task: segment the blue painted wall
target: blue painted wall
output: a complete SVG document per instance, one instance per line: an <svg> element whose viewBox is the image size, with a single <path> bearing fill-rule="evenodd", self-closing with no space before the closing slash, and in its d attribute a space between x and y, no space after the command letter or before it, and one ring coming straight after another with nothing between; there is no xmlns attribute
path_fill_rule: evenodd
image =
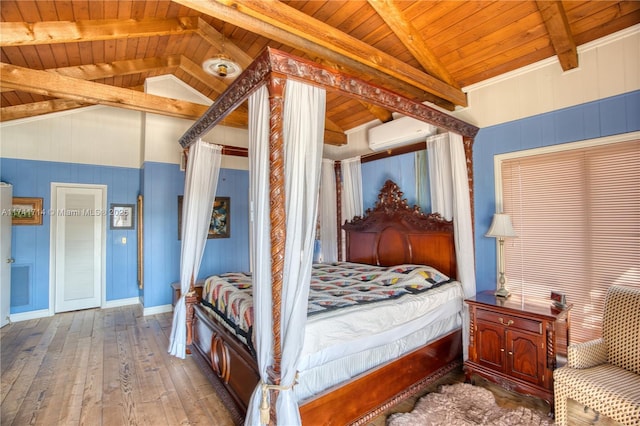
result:
<svg viewBox="0 0 640 426"><path fill-rule="evenodd" d="M180 253L180 241L178 237L178 210L177 203L178 195L184 194L184 172L179 171L179 165L162 163L146 162L143 167L144 225L144 307L164 305L171 303L171 293L170 284L179 281ZM231 271L249 271L249 235L248 198L249 180L248 171L225 169L221 169L218 181L216 196L230 196L231 204L230 238L208 240L206 246L198 279L214 274Z"/></svg>
<svg viewBox="0 0 640 426"><path fill-rule="evenodd" d="M396 183L403 192L409 206L411 207L417 204L416 181L415 153L409 153L369 162L362 164L362 176L363 204L365 211L370 208L373 208L378 199L379 192L386 180L390 179ZM420 205L423 211L430 212L430 203L427 196L427 200Z"/></svg>
<svg viewBox="0 0 640 426"><path fill-rule="evenodd" d="M496 258L495 239L483 236L488 229L495 209L494 156L499 154L621 134L640 130L640 91L630 93L503 124L481 129L476 137L473 148L475 205L474 215L475 219L476 273L478 291L495 289L496 275Z"/></svg>
<svg viewBox="0 0 640 426"><path fill-rule="evenodd" d="M178 237L178 220L177 197L184 192L184 174L176 164L146 163L142 169L0 158L1 180L13 184L13 196L42 197L45 213L51 208L51 182L107 185L107 203L137 204L137 194L142 193L144 198L144 289L140 291L137 284L137 230L111 230L107 225L106 259L106 300L111 301L142 296L145 308L171 304L170 284L179 280L180 244ZM12 300L20 302L11 306L11 314L49 309L50 215L44 214L42 226L12 226L12 252L15 259L14 268L29 267L30 272L25 289L21 269L12 274ZM208 239L202 262L199 279L212 274L234 270L249 270L248 171L222 169L219 177L217 195L231 197L231 224L230 239ZM127 237L127 245L120 244L122 237Z"/></svg>
<svg viewBox="0 0 640 426"><path fill-rule="evenodd" d="M12 283L12 293L23 295L20 306L11 306L11 313L19 313L49 308L49 282L50 236L51 182L68 183L98 184L107 186L107 207L112 203L135 204L139 188L139 170L129 168L0 158L1 172L0 180L13 184L13 195L17 197L43 197L43 224L39 226L12 226L12 251L15 262L13 269L29 265L30 271L27 288L22 288L25 283ZM138 297L136 252L137 238L135 230L110 230L107 225L106 258L106 295L107 301L134 297ZM120 244L122 236L127 238L127 245Z"/></svg>

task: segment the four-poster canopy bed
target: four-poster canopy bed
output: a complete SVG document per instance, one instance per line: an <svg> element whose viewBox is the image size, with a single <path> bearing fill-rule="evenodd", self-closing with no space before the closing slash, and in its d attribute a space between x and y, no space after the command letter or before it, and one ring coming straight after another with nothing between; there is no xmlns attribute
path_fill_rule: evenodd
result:
<svg viewBox="0 0 640 426"><path fill-rule="evenodd" d="M363 269L358 273L386 277L382 292L389 292L387 285L398 280L394 274L412 275L428 281L410 282L398 290L393 303L383 302L365 306L391 305L412 299L398 294L417 288L415 306L419 306L424 320L406 319L415 330L406 332L396 343L391 336L398 332L399 325L382 324L383 331L377 330L378 343L367 343L373 353L381 346L396 346L397 353L367 355L370 365L348 369L345 377L339 376L326 381L321 377L348 357L351 366L362 354L349 347L349 340L366 341L366 336L337 336L333 346L323 341L317 350L306 350L312 339L305 338L301 365L308 369L299 372L294 389L299 404L302 422L306 424L346 424L363 422L461 364L462 345L461 328L463 288L456 280L457 270L453 224L436 215L425 215L416 208L409 208L398 186L389 181L382 188L376 208L345 224L347 265L401 266L393 270ZM269 384L281 385L282 347L283 343L280 300L283 295L283 260L286 239L284 222L286 197L285 190L283 133L283 93L287 79L338 92L433 124L441 129L463 135L468 175L471 181L471 147L477 128L428 106L318 64L267 48L232 84L180 140L182 147L187 148L223 120L225 116L262 86L268 88L269 120L268 138L269 178L270 268L272 333L271 364L267 370ZM233 403L231 410L239 423L247 408L256 386L261 380L251 330L253 307L244 307L235 322L223 317L224 312L211 295L225 293L230 288L224 283L216 285L213 277L208 279L202 294L204 301L195 295L192 278L190 291L185 298L187 305L187 343L192 344L194 356L206 370L223 398ZM327 316L337 321L323 327L317 326L316 334L326 334L326 327L337 329L344 312L353 312L349 309L331 310ZM270 387L271 421L276 413L274 401L278 398L278 388ZM385 321L390 323L407 307L397 307ZM317 322L314 318L306 322L307 337ZM329 267L330 280L333 286L336 271ZM419 265L429 265L426 269L415 269ZM343 355L330 354L334 348ZM315 278L319 266L313 266ZM238 302L227 299L229 305ZM433 322L435 329L428 327Z"/></svg>

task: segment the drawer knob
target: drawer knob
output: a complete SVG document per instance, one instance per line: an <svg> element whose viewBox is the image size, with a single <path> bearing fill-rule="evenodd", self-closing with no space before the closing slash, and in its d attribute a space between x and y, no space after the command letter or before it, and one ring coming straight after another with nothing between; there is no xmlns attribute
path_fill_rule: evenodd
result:
<svg viewBox="0 0 640 426"><path fill-rule="evenodd" d="M506 326L509 326L513 324L513 320L508 320L506 323L502 317L500 317L499 320L500 323Z"/></svg>

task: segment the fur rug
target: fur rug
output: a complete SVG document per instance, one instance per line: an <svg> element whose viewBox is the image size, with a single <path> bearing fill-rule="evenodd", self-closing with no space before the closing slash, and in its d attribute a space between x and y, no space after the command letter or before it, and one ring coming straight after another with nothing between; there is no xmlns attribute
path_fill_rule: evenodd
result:
<svg viewBox="0 0 640 426"><path fill-rule="evenodd" d="M431 393L426 395L419 400L412 411L408 413L395 413L388 417L387 426L438 426L442 425L455 426L484 425L499 426L549 426L554 424L549 418L541 416L537 413L527 408L508 409L498 406L492 392L482 387L464 383L441 386L439 393Z"/></svg>

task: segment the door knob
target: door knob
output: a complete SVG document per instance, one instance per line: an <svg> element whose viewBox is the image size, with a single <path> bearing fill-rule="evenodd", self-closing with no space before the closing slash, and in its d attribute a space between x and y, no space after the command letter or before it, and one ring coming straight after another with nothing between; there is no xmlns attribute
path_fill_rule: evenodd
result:
<svg viewBox="0 0 640 426"><path fill-rule="evenodd" d="M10 264L15 262L15 259L13 258L7 258L6 261L6 263L10 263Z"/></svg>

